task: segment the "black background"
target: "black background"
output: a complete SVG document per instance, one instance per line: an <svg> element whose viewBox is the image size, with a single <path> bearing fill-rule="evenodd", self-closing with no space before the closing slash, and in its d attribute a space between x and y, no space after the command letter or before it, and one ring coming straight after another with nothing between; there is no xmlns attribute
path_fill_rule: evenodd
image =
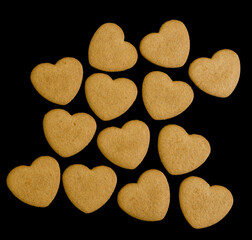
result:
<svg viewBox="0 0 252 240"><path fill-rule="evenodd" d="M0 226L1 231L6 230L10 234L29 235L32 229L36 230L35 234L51 233L64 234L82 233L83 239L87 233L121 237L127 234L133 236L138 233L165 233L167 238L175 232L177 237L184 234L208 236L210 234L216 235L220 233L246 233L247 227L249 205L244 204L250 193L248 181L251 156L248 145L251 140L249 136L250 127L248 123L251 100L250 95L245 93L251 80L248 64L249 39L252 35L249 31L251 22L247 12L248 6L226 6L220 9L218 5L209 6L208 4L185 7L181 6L172 7L168 2L167 6L149 3L151 11L140 10L132 12L135 6L126 10L123 2L117 9L109 6L92 5L67 5L54 7L40 3L36 6L31 6L24 11L18 6L6 8L6 16L2 22L2 57L3 63L1 87L2 111L1 116L3 140L0 170L0 188L1 208L0 215L3 220ZM59 190L53 202L46 208L36 208L23 203L13 196L6 186L6 177L13 168L20 165L30 165L33 160L42 155L49 155L58 160L62 172L72 164L80 163L92 168L99 165L105 165L113 168L119 180L111 199L101 208L92 214L86 214L75 208L66 196L61 182ZM130 42L137 48L139 55L137 64L131 69L116 73L108 73L112 78L125 77L134 81L138 88L138 95L136 101L126 113L116 119L105 122L99 119L88 106L84 92L84 80L93 73L102 72L91 67L88 62L87 53L90 40L99 26L107 22L117 23L125 32L125 40ZM223 185L232 192L234 199L233 207L227 216L217 224L211 227L199 230L193 229L185 220L179 206L178 193L180 183L188 176L200 176L211 185ZM165 218L158 222L145 222L130 217L119 208L116 200L118 191L127 183L135 182L142 173L150 168L160 169L166 176L170 185L171 197L169 209ZM207 161L199 168L188 174L173 176L166 171L159 158L157 148L157 138L159 132L166 124L180 124L189 134L196 133L202 135L210 141L211 153ZM83 151L69 158L61 158L50 148L43 134L42 121L45 113L54 108L63 108L71 113L84 112L91 114L97 122L97 131L92 141ZM121 127L126 121L137 119L144 121L150 128L151 137L149 150L143 162L134 170L128 170L115 166L100 153L96 143L97 134L103 129L110 126ZM146 74L155 70L165 72L174 80L184 81L192 87L195 95L192 103L188 109L178 116L168 120L156 121L149 116L143 104L141 96L141 85ZM222 99L211 96L198 89L188 77L188 66L197 57L211 57L215 52L225 48L231 49L239 55L241 62L241 76L237 87L230 97ZM49 102L38 94L30 82L30 72L37 65L44 62L56 63L62 57L75 57L83 64L84 74L82 85L76 97L66 107ZM139 51L139 43L144 36L152 32L157 32L162 24L171 19L183 21L189 32L191 44L188 60L183 67L175 69L163 68L152 64L143 58Z"/></svg>

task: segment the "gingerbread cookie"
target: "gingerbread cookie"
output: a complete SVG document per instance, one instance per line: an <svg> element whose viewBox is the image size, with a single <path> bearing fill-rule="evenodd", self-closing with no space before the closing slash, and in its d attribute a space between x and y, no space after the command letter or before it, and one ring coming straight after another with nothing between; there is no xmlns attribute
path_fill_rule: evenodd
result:
<svg viewBox="0 0 252 240"><path fill-rule="evenodd" d="M132 183L128 184L121 189L118 194L117 200L119 205L121 209L131 216L140 220L147 221L159 221L163 219L167 213L170 201L170 192L169 185L165 176L161 171L155 169L151 169L143 173L139 178L137 183Z"/></svg>
<svg viewBox="0 0 252 240"><path fill-rule="evenodd" d="M116 72L126 70L132 67L136 64L138 56L137 51L133 45L128 42L124 41L124 34L121 28L117 25L113 23L106 23L100 26L91 39L88 51L88 56L89 62L91 66L100 70L111 72Z"/></svg>
<svg viewBox="0 0 252 240"><path fill-rule="evenodd" d="M209 155L211 150L209 142L201 135L194 134L190 135L181 127L177 125L171 124L162 128L159 134L158 139L158 150L161 161L166 169L170 174L175 175L184 174L193 171L205 162Z"/></svg>
<svg viewBox="0 0 252 240"><path fill-rule="evenodd" d="M60 182L60 168L58 162L53 158L49 156L41 156L32 162L31 166L19 166L11 170L7 177L7 185L9 189L14 195L16 197L23 202L32 206L39 207L47 207L53 200L57 194Z"/></svg>
<svg viewBox="0 0 252 240"><path fill-rule="evenodd" d="M76 95L80 88L82 82L83 74L83 70L82 65L77 59L70 57L66 57L61 59L55 64L47 63L43 63L36 66L32 71L30 77L32 83L34 87L38 92L42 96L48 100L54 103L61 105L65 105L72 101L72 100Z"/></svg>
<svg viewBox="0 0 252 240"><path fill-rule="evenodd" d="M144 122L137 120L133 120L124 124L122 128L110 127L105 129L100 132L97 138L97 143L100 150L106 158L115 164L121 167L128 169L134 169L141 163L145 156L147 152L149 146L150 138L150 134L148 126Z"/></svg>
<svg viewBox="0 0 252 240"><path fill-rule="evenodd" d="M96 73L88 77L85 83L85 92L88 103L90 107L97 116L101 119L105 121L111 120L118 117L127 111L131 106L136 99L138 90L134 82L126 78L120 78L113 80L109 75L101 73Z"/></svg>
<svg viewBox="0 0 252 240"><path fill-rule="evenodd" d="M68 167L64 172L62 178L64 188L67 195L70 200L77 208L85 213L90 213L95 211L102 207L109 199L114 191L117 182L117 178L115 172L111 168L104 166L99 166L92 169L80 164L76 164Z"/></svg>
<svg viewBox="0 0 252 240"><path fill-rule="evenodd" d="M233 51L228 49L224 49L217 52L210 58L199 58L195 60L190 64L189 69L189 75L191 79L195 84L198 87L203 91L209 94L217 97L224 98L230 96L236 87L238 83L240 75L240 61L238 55Z"/></svg>
<svg viewBox="0 0 252 240"><path fill-rule="evenodd" d="M181 21L175 20L171 20L164 23L161 27L158 33L153 33L149 34L142 39L140 43L140 51L143 56L149 61L159 66L170 68L176 68L180 67L184 65L188 57L190 48L190 41L188 32L186 27Z"/></svg>
<svg viewBox="0 0 252 240"><path fill-rule="evenodd" d="M62 109L54 109L45 114L43 121L43 127L45 136L49 144L56 153L63 157L68 157L72 156L76 154L86 147L92 139L96 131L96 123L93 117L86 113L78 113L71 115L66 111Z"/></svg>
<svg viewBox="0 0 252 240"><path fill-rule="evenodd" d="M142 93L143 101L147 111L153 119L158 120L163 120L168 119L174 117L178 115L187 109L192 102L194 97L193 89L186 83L181 81L172 81L170 77L165 73L158 71L153 71L146 75L143 82L142 87Z"/></svg>
<svg viewBox="0 0 252 240"><path fill-rule="evenodd" d="M196 229L209 227L218 222L225 217L230 210L233 204L233 197L230 191L226 188L218 185L210 186L206 181L201 178L192 176L185 179L181 184L179 190L179 200L181 209L186 219L191 226Z"/></svg>

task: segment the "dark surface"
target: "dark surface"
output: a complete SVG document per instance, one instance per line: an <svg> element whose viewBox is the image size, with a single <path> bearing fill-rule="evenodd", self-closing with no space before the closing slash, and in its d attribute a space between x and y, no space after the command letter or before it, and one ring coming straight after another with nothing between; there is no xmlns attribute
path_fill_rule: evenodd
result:
<svg viewBox="0 0 252 240"><path fill-rule="evenodd" d="M248 65L248 16L245 12L248 6L235 7L207 13L201 9L185 14L176 9L171 9L164 14L158 15L140 13L124 15L119 14L96 14L87 15L93 8L83 8L75 12L79 6L63 10L52 11L48 8L24 12L18 10L10 15L13 20L3 27L3 42L2 47L5 51L2 84L2 113L1 117L3 137L2 153L0 171L0 197L2 201L0 215L4 222L0 228L12 234L12 229L22 235L29 235L30 230L35 228L38 235L49 231L59 233L82 233L81 237L84 238L86 233L116 235L128 233L132 235L163 231L170 240L169 234L176 233L180 236L186 234L206 236L219 233L242 233L247 230L245 217L247 213L246 196L245 188L251 188L248 184L248 171L251 155L248 155L249 131L248 119L250 96L245 94L250 79ZM53 202L46 208L38 208L27 205L15 198L6 186L6 175L17 165L30 165L33 160L42 155L49 155L58 160L62 172L72 164L80 163L92 168L99 165L105 165L113 168L118 177L118 183L112 197L102 208L91 214L85 214L72 205L66 195L61 182L59 190ZM139 55L137 64L131 69L121 72L108 74L113 78L125 77L134 81L138 88L138 95L136 101L128 111L117 119L105 122L99 119L88 106L84 92L84 80L93 73L102 72L91 67L88 62L87 53L90 39L99 26L107 22L114 22L122 28L125 34L125 40L130 42L137 48ZM234 204L229 214L220 223L205 229L195 230L185 220L179 207L178 192L180 184L187 176L200 176L211 185L223 185L231 191L234 197ZM119 208L116 200L118 191L127 183L136 182L141 173L152 168L160 169L166 176L170 185L171 197L169 209L165 218L159 222L145 222L130 217ZM157 149L157 139L159 131L166 125L171 123L181 125L187 132L201 134L210 141L212 151L208 159L202 166L190 173L177 176L170 175L161 164ZM60 157L50 148L43 134L42 121L44 114L55 108L62 108L73 114L77 112L85 112L91 114L97 122L97 131L91 143L82 151L74 156L67 158ZM150 128L151 137L149 150L143 162L134 170L128 170L115 166L102 155L96 144L97 135L103 129L110 126L121 127L126 121L137 119L144 121ZM191 106L184 112L178 116L168 120L156 121L149 116L143 104L141 96L141 87L144 76L154 70L164 71L174 80L186 81L193 89L195 96ZM241 62L241 76L237 87L230 97L223 99L211 96L198 89L188 77L188 66L197 57L210 57L217 51L226 48L232 49L239 55ZM41 97L32 86L29 76L32 69L38 64L45 62L55 63L60 59L67 56L76 58L83 64L84 74L81 88L74 100L66 106L54 104ZM143 58L139 51L139 44L142 38L149 33L158 31L162 23L172 19L182 20L189 31L191 43L189 58L183 67L175 69L166 69L152 64Z"/></svg>

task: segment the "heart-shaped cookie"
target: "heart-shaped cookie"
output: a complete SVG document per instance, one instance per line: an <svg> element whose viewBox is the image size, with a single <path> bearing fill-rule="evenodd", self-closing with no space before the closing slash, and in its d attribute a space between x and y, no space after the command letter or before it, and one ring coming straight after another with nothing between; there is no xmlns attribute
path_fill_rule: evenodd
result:
<svg viewBox="0 0 252 240"><path fill-rule="evenodd" d="M88 77L85 83L85 92L88 103L91 108L96 115L102 120L107 121L118 117L127 111L131 106L135 100L137 96L137 88L134 82L126 78L120 78L113 80L109 75L101 73L96 73Z"/></svg>
<svg viewBox="0 0 252 240"><path fill-rule="evenodd" d="M88 53L89 62L91 66L100 70L111 72L114 72L126 70L132 67L136 64L138 56L137 51L133 45L128 42L124 41L124 34L121 28L117 25L113 23L106 23L100 26L93 36L90 42Z"/></svg>
<svg viewBox="0 0 252 240"><path fill-rule="evenodd" d="M93 117L86 113L77 113L71 116L67 111L60 109L54 109L45 114L43 121L43 127L45 136L49 144L56 153L63 157L69 157L76 154L86 147L92 139L96 131L96 123Z"/></svg>
<svg viewBox="0 0 252 240"><path fill-rule="evenodd" d="M228 97L233 92L237 85L239 80L240 74L240 61L238 55L233 51L228 49L224 49L217 52L210 58L199 58L195 60L190 64L189 69L189 75L191 79L195 84L198 87L203 91L211 95L222 98Z"/></svg>
<svg viewBox="0 0 252 240"><path fill-rule="evenodd" d="M117 177L115 173L111 168L104 166L99 166L92 169L80 164L76 164L68 167L64 172L62 178L64 188L67 195L70 200L77 208L85 213L90 213L95 211L103 206L109 199L114 191L117 181Z"/></svg>
<svg viewBox="0 0 252 240"><path fill-rule="evenodd" d="M149 61L159 66L170 68L175 68L180 67L184 65L188 57L190 48L190 42L189 35L187 29L184 24L180 21L176 20L171 20L164 23L161 27L158 33L153 33L149 34L142 39L140 43L140 51L143 56Z"/></svg>
<svg viewBox="0 0 252 240"><path fill-rule="evenodd" d="M42 96L48 100L52 102L57 104L64 105L68 104L76 95L80 88L82 82L83 74L83 70L82 65L77 59L70 57L65 57L60 60L55 64L47 63L43 63L36 66L32 71L30 77L32 83L34 87L38 92Z"/></svg>
<svg viewBox="0 0 252 240"><path fill-rule="evenodd" d="M145 221L159 221L163 219L167 213L170 201L170 191L168 182L164 174L160 171L155 169L151 169L143 173L139 178L137 183L131 183L126 185L119 191L117 199L119 205L121 209L131 216L138 219Z"/></svg>
<svg viewBox="0 0 252 240"><path fill-rule="evenodd" d="M145 156L147 152L149 146L150 138L150 134L148 126L144 122L137 120L133 120L124 124L122 128L110 127L105 129L100 132L97 138L97 144L100 150L106 158L115 164L121 167L128 169L134 169L141 163Z"/></svg>
<svg viewBox="0 0 252 240"><path fill-rule="evenodd" d="M37 207L46 207L52 202L56 195L59 187L60 181L60 168L58 162L54 158L47 156L41 156L32 162L31 166L19 166L11 170L7 177L7 185L11 192L20 200L27 204Z"/></svg>
<svg viewBox="0 0 252 240"><path fill-rule="evenodd" d="M147 111L153 119L158 120L163 120L171 118L176 116L185 111L192 102L194 97L193 89L186 83L181 81L172 81L170 77L166 74L162 72L158 71L153 71L146 75L143 82L142 89L142 93L143 101Z"/></svg>
<svg viewBox="0 0 252 240"><path fill-rule="evenodd" d="M215 224L225 217L230 210L233 204L233 197L230 191L226 188L218 185L210 186L206 181L201 178L192 176L185 179L181 184L179 190L179 200L181 209L185 217L188 222L192 227L197 229L201 228L205 228Z"/></svg>
<svg viewBox="0 0 252 240"><path fill-rule="evenodd" d="M190 135L181 127L177 125L171 124L162 128L159 134L158 139L158 150L161 161L164 166L169 173L173 175L185 174L194 170L204 163L208 157L210 153L211 149L209 143L203 136L195 134Z"/></svg>

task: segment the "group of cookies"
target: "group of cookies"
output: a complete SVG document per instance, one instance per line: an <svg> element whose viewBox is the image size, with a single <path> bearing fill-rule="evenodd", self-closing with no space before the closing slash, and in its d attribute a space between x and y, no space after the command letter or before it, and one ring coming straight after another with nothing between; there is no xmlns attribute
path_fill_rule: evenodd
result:
<svg viewBox="0 0 252 240"><path fill-rule="evenodd" d="M179 201L181 209L186 219L193 228L205 228L218 222L228 213L234 201L231 192L224 187L215 185L210 187L207 182L198 177L188 177L181 183L179 191ZM166 177L160 170L150 169L141 174L137 183L126 184L119 192L117 198L119 207L132 217L145 221L159 221L163 219L168 211L170 200L170 189ZM113 169L106 166L98 166L92 169L80 164L74 164L65 169L62 175L63 187L69 199L77 208L86 213L94 212L105 204L114 192L117 182L117 176ZM29 166L19 166L10 171L7 177L7 186L16 197L27 204L38 207L46 207L53 201L59 188L61 176L59 164L55 159L49 156L40 156ZM211 150L209 142L203 136L195 134L190 135L181 126L170 124L163 127L159 133L158 140L158 152L162 163L167 171L173 175L185 174L194 170L204 163L208 157ZM43 121L43 129L47 142L58 155L65 158L70 157L78 153L88 145L95 135L97 126L94 118L86 113L78 113L71 115L63 109L54 109L45 114ZM135 169L144 159L148 151L150 140L150 132L148 126L141 120L132 120L125 123L121 128L115 127L109 127L102 130L97 137L97 146L104 156L115 165L127 169ZM125 113L132 105L136 99L138 90L134 82L126 78L118 78L113 80L107 73L94 73L85 80L85 94L87 102L95 115L105 122L114 119ZM193 89L186 83L181 81L174 81L165 73L158 71L153 71L145 76L142 86L142 97L145 108L151 117L155 120L164 120L177 116L187 109L192 102L194 97ZM80 89L83 78L83 66L76 58L67 57L60 60L55 64L45 63L37 65L32 71L30 76L32 84L39 94L51 102L61 105L65 105L72 101ZM230 95L234 90L238 82L240 74L240 63L238 55L231 50L223 49L214 54L211 58L198 58L189 65L189 75L192 81L203 91L211 95L224 98ZM88 51L88 57L90 65L95 68L106 72L120 72L131 68L137 63L138 55L136 48L124 39L124 34L121 28L113 23L106 23L99 27L91 39ZM143 57L154 64L166 68L175 68L182 67L187 60L190 48L190 41L187 29L181 21L171 20L164 23L158 33L150 33L141 40L139 49Z"/></svg>

